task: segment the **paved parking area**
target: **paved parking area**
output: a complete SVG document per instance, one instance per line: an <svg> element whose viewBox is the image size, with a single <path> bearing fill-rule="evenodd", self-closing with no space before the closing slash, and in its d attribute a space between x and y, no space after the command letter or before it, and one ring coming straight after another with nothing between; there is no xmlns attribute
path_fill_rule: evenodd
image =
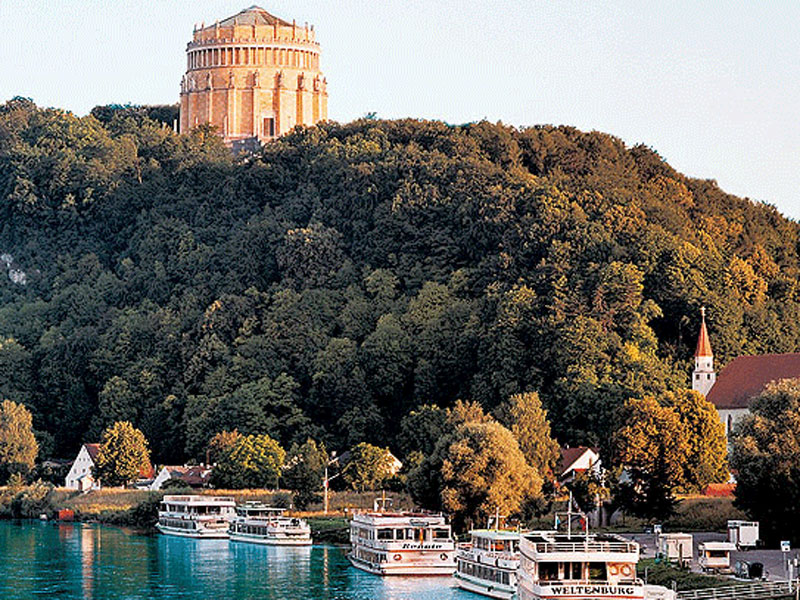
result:
<svg viewBox="0 0 800 600"><path fill-rule="evenodd" d="M733 552L731 558L731 564L733 568L737 561L761 562L767 571L769 580L785 580L787 576L785 565L785 556L778 548L766 548L737 552ZM693 532L694 559L692 563L692 571L701 572L697 562L697 548L699 543L706 541L726 541L727 537L725 533L707 532ZM641 545L643 558L654 558L656 549L656 536L652 534L622 534L626 537L631 538ZM792 559L800 557L799 549L793 549L789 554ZM798 577L796 572L793 577Z"/></svg>

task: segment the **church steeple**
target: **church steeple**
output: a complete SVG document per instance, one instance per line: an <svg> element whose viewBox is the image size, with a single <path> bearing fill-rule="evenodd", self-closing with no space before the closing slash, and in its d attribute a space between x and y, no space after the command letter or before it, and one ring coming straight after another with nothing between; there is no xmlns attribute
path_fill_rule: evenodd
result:
<svg viewBox="0 0 800 600"><path fill-rule="evenodd" d="M705 308L704 305L701 309L702 322L696 350L695 357L713 357L713 355L705 321Z"/></svg>
<svg viewBox="0 0 800 600"><path fill-rule="evenodd" d="M702 306L701 311L701 326L695 354L695 369L692 376L692 389L701 393L706 396L716 381L716 374L714 370L713 359L713 355L705 319L706 308Z"/></svg>

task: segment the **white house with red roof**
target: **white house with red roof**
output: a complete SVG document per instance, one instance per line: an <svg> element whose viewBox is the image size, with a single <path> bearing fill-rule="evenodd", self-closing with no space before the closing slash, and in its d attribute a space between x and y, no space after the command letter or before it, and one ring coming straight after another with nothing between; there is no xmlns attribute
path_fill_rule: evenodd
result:
<svg viewBox="0 0 800 600"><path fill-rule="evenodd" d="M577 475L591 471L599 473L602 465L599 454L596 448L579 446L575 447L561 447L561 458L558 469L558 481L563 484L573 480Z"/></svg>
<svg viewBox="0 0 800 600"><path fill-rule="evenodd" d="M92 470L95 465L100 446L97 442L96 443L83 444L65 480L65 488L83 491L88 491L101 488L101 484L99 480L95 481Z"/></svg>
<svg viewBox="0 0 800 600"><path fill-rule="evenodd" d="M196 488L207 487L212 468L204 465L185 465L183 466L164 466L158 473L149 487L150 490L161 490L165 482L172 480L181 481L189 487Z"/></svg>
<svg viewBox="0 0 800 600"><path fill-rule="evenodd" d="M787 379L800 378L800 353L774 354L751 356L740 356L731 361L721 372L718 378L714 370L713 355L705 321L705 308L701 310L703 317L695 357L695 369L692 375L692 389L701 393L714 405L725 428L726 436L729 436L735 425L747 414L755 397L759 395L769 383Z"/></svg>

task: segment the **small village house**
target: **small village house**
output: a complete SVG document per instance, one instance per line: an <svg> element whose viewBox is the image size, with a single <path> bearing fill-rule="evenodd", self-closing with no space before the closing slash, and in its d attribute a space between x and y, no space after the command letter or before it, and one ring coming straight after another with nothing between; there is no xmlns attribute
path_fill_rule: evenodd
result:
<svg viewBox="0 0 800 600"><path fill-rule="evenodd" d="M561 457L558 469L558 480L562 485L574 480L577 475L591 471L599 474L602 466L599 454L597 449L583 446L575 447L561 447Z"/></svg>
<svg viewBox="0 0 800 600"><path fill-rule="evenodd" d="M187 486L193 488L202 488L208 486L209 477L211 473L211 467L202 465L166 466L161 468L149 487L150 490L161 490L163 486L166 482L171 480L183 482Z"/></svg>
<svg viewBox="0 0 800 600"><path fill-rule="evenodd" d="M83 444L66 477L65 482L65 488L76 490L83 492L101 488L101 482L94 479L93 471L99 451L100 444L96 443Z"/></svg>

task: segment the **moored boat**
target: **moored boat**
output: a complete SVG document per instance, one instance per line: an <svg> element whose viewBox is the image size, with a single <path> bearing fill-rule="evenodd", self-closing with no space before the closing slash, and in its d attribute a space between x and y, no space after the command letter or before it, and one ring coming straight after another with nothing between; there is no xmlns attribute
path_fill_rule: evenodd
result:
<svg viewBox="0 0 800 600"><path fill-rule="evenodd" d="M450 526L443 515L424 512L388 512L376 511L356 513L351 520L350 530L351 550L347 557L353 566L368 572L379 575L452 575L456 569L455 556L455 545Z"/></svg>
<svg viewBox="0 0 800 600"><path fill-rule="evenodd" d="M637 577L636 568L639 558L639 547L637 543L614 534L577 534L547 531L522 534L520 542L520 565L518 573L518 600L638 600L653 599L670 600L675 593L660 586L647 586Z"/></svg>
<svg viewBox="0 0 800 600"><path fill-rule="evenodd" d="M221 497L194 495L166 495L162 500L156 527L163 534L201 539L223 539L228 537L228 530L230 522L235 516L235 500L231 497Z"/></svg>
<svg viewBox="0 0 800 600"><path fill-rule="evenodd" d="M308 524L302 519L284 516L285 509L270 507L258 502L249 502L236 507L236 516L230 524L229 534L231 541L247 542L267 545L286 546L305 546L312 545L311 530Z"/></svg>
<svg viewBox="0 0 800 600"><path fill-rule="evenodd" d="M517 588L517 572L520 562L519 553L520 533L516 530L491 529L471 530L471 542L458 545L456 580L460 588L493 598L507 600L512 598Z"/></svg>

